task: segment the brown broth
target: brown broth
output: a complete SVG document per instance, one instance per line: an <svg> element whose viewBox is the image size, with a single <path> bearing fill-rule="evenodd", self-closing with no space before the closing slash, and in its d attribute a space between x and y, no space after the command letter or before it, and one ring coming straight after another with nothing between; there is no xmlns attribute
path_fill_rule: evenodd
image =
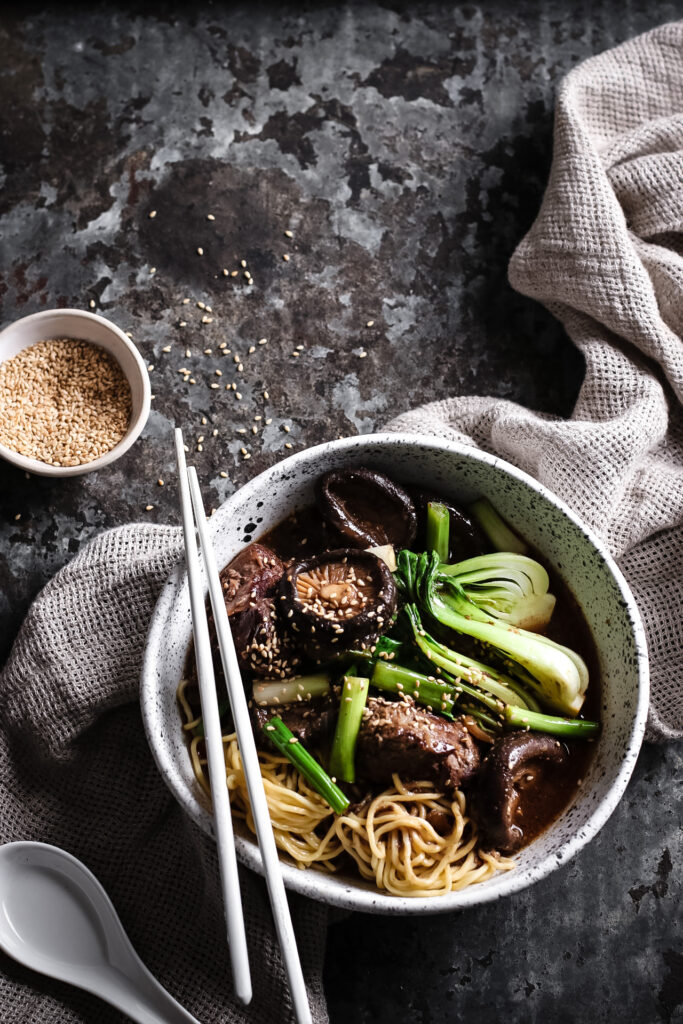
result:
<svg viewBox="0 0 683 1024"><path fill-rule="evenodd" d="M568 759L560 766L539 762L531 763L528 775L533 775L533 781L527 781L525 775L517 789L518 796L515 809L515 823L523 832L525 845L538 836L556 820L573 800L587 771L595 749L595 743L585 740L571 740L563 742ZM588 626L575 599L566 585L557 574L550 572L550 590L557 596L557 602L547 634L551 639L570 647L582 657L588 666L590 683L580 718L598 720L600 707L599 665L596 648ZM308 507L293 514L257 539L271 548L285 561L301 559L326 550L348 546L348 542L325 522L316 507ZM532 550L531 555L543 563L543 558Z"/></svg>

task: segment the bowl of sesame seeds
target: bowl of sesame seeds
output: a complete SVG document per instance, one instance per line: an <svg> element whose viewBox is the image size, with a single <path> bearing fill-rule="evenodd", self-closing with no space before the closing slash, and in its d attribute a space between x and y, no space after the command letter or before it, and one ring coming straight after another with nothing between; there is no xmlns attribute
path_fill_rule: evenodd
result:
<svg viewBox="0 0 683 1024"><path fill-rule="evenodd" d="M30 315L17 321L0 331L0 456L28 472L53 477L76 476L105 467L123 455L138 438L148 418L151 398L148 371L134 343L113 323L97 314L75 309L53 309Z"/></svg>

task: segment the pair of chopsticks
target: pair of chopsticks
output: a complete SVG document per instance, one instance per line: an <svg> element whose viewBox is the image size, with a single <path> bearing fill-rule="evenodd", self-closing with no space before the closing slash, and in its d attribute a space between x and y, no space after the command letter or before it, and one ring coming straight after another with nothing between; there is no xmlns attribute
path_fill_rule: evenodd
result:
<svg viewBox="0 0 683 1024"><path fill-rule="evenodd" d="M175 441L181 508L197 667L222 890L235 992L241 1003L249 1004L253 996L224 757L219 711L202 579L202 562L206 577L230 704L246 778L252 814L262 858L273 917L291 993L296 1021L300 1024L310 1024L312 1019L281 871L247 704L213 549L206 527L206 518L195 468L186 466L185 449L181 429L175 428ZM201 564L195 533L195 526L201 548Z"/></svg>

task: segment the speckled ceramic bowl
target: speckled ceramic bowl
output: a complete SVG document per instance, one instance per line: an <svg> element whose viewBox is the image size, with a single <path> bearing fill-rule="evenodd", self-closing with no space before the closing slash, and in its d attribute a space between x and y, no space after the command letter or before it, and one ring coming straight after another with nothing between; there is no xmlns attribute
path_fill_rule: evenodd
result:
<svg viewBox="0 0 683 1024"><path fill-rule="evenodd" d="M622 575L600 543L568 508L530 477L501 460L457 444L430 437L383 434L348 438L309 449L289 458L258 476L227 500L210 520L219 565L226 565L243 544L258 537L294 509L312 503L314 481L324 470L358 464L373 466L402 481L429 487L460 502L487 495L506 519L536 547L565 580L581 606L597 645L602 675L602 731L592 764L577 798L554 825L517 856L517 869L457 893L431 898L399 898L383 894L359 878L327 874L316 869L300 870L290 863L282 862L287 887L314 899L353 910L390 914L418 914L444 912L496 899L529 886L568 860L599 831L623 794L639 750L645 726L648 698L648 676L645 637L635 604ZM175 696L191 634L189 597L184 565L179 565L164 587L151 621L142 675L141 702L148 739L162 775L185 811L208 833L212 833L212 819L194 777L181 728ZM259 852L251 836L243 830L237 839L239 859L252 869L262 872Z"/></svg>

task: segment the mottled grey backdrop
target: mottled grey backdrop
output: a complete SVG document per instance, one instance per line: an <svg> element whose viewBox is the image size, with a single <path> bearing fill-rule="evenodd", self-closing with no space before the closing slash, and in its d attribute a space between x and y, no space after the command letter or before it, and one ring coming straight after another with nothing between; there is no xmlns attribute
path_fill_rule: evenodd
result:
<svg viewBox="0 0 683 1024"><path fill-rule="evenodd" d="M55 484L0 466L0 657L6 653L32 595L85 540L106 527L136 519L177 522L170 447L173 423L206 440L194 455L208 504L216 505L249 477L293 450L338 435L372 431L404 408L455 393L501 395L552 413L569 414L581 380L582 362L552 317L506 285L506 260L538 209L551 157L553 96L558 81L576 62L683 12L681 2L484 2L477 4L230 4L21 8L5 4L0 12L0 219L2 323L54 305L94 308L130 332L150 365L154 410L141 442L109 471ZM527 892L491 907L446 918L401 922L353 917L330 932L327 978L332 1022L595 1022L683 1020L683 947L680 933L681 747L645 750L624 801L600 837L567 868ZM178 368L188 367L196 383L184 382ZM231 356L216 355L221 341L231 348ZM235 380L242 399L224 388Z"/></svg>

